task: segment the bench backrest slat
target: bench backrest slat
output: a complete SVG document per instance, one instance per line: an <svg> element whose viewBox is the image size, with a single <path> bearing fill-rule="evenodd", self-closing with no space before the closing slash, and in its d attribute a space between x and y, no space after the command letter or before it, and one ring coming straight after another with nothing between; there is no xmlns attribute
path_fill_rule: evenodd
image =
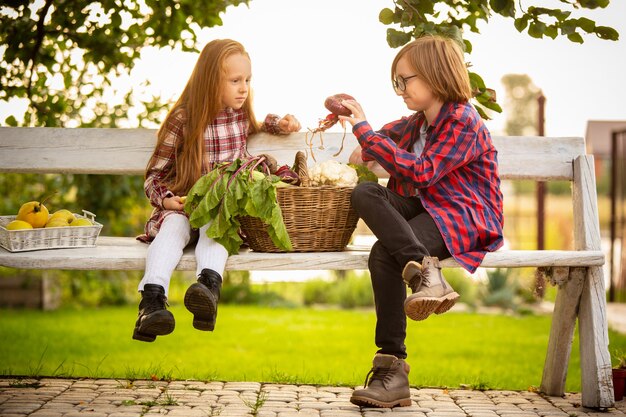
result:
<svg viewBox="0 0 626 417"><path fill-rule="evenodd" d="M154 148L157 132L152 129L117 129L21 128L0 127L0 172L127 174L143 175L148 160ZM500 175L505 179L573 180L572 160L585 153L584 139L579 137L494 137L494 143L498 151ZM302 132L285 137L278 137L265 134L260 134L250 138L248 147L251 154L269 153L276 157L281 164L292 164L296 151L308 149ZM343 133L333 132L323 135L325 150L320 150L319 136L315 138L313 150L317 161L329 160L339 149ZM348 132L345 139L344 151L335 159L346 163L357 142L355 136Z"/></svg>

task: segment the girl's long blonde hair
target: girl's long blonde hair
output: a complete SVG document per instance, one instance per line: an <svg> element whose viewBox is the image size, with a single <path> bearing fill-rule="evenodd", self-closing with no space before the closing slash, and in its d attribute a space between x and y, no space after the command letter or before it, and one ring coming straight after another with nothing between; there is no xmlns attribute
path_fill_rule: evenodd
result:
<svg viewBox="0 0 626 417"><path fill-rule="evenodd" d="M243 46L238 42L228 39L218 39L208 43L202 51L191 75L181 95L166 117L157 134L157 145L147 167L147 172L154 167L157 161L158 150L163 143L167 134L166 127L170 119L180 110L184 110L186 117L186 121L183 131L183 139L175 151L175 159L174 168L164 180L170 191L177 195L185 194L202 175L202 167L204 156L204 133L208 125L214 122L217 115L222 108L222 90L225 80L225 59L234 54L241 54L249 58L248 54ZM249 122L248 134L254 134L260 130L252 108L252 93L251 90L242 108L246 114Z"/></svg>
<svg viewBox="0 0 626 417"><path fill-rule="evenodd" d="M444 102L467 102L472 96L468 71L464 59L463 52L458 44L452 39L439 36L427 35L416 39L406 45L399 51L394 60L391 69L392 81L396 76L396 69L398 61L405 55L419 78L426 82L436 97Z"/></svg>

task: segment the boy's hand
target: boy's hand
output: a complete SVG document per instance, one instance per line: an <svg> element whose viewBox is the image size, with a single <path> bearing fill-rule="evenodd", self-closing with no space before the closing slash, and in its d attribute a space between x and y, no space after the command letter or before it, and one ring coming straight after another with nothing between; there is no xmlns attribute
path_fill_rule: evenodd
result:
<svg viewBox="0 0 626 417"><path fill-rule="evenodd" d="M293 115L287 114L283 118L279 120L278 125L279 130L283 133L290 133L299 131L302 128L299 122Z"/></svg>
<svg viewBox="0 0 626 417"><path fill-rule="evenodd" d="M347 108L352 111L352 116L339 116L339 120L343 123L343 122L347 121L353 126L367 119L361 106L357 101L353 100L344 100L340 103Z"/></svg>

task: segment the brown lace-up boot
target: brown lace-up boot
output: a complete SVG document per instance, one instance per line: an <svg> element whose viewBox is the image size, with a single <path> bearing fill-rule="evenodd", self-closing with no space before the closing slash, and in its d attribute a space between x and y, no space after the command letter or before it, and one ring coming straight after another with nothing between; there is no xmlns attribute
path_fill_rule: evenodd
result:
<svg viewBox="0 0 626 417"><path fill-rule="evenodd" d="M405 267L402 274L404 280L414 293L405 299L404 308L406 315L413 320L425 320L431 313L440 314L444 313L452 308L460 296L448 283L441 272L441 267L437 257L424 257L421 266L418 262L412 261L408 262Z"/></svg>
<svg viewBox="0 0 626 417"><path fill-rule="evenodd" d="M380 354L376 354L373 360L373 366L367 375L365 380L364 389L355 390L351 396L350 401L358 406L369 407L391 408L397 406L410 406L411 404L408 375L410 368L408 364L403 360L392 355Z"/></svg>

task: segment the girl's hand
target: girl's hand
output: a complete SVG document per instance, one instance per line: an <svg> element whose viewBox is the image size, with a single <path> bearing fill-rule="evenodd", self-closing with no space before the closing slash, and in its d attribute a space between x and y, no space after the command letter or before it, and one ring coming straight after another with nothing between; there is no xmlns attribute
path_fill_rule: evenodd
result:
<svg viewBox="0 0 626 417"><path fill-rule="evenodd" d="M301 128L299 121L292 115L288 114L278 121L278 127L282 133L290 133L299 131Z"/></svg>
<svg viewBox="0 0 626 417"><path fill-rule="evenodd" d="M361 122L366 120L365 114L361 106L357 101L353 100L344 100L340 103L347 108L352 111L352 116L339 116L339 120L343 123L343 122L347 121L353 126Z"/></svg>
<svg viewBox="0 0 626 417"><path fill-rule="evenodd" d="M181 197L177 196L172 196L174 197L167 197L163 199L162 204L164 208L168 210L183 211L184 205L182 200Z"/></svg>
<svg viewBox="0 0 626 417"><path fill-rule="evenodd" d="M359 165L365 164L362 158L362 148L360 145L356 145L358 146L354 149L349 158L349 163Z"/></svg>

